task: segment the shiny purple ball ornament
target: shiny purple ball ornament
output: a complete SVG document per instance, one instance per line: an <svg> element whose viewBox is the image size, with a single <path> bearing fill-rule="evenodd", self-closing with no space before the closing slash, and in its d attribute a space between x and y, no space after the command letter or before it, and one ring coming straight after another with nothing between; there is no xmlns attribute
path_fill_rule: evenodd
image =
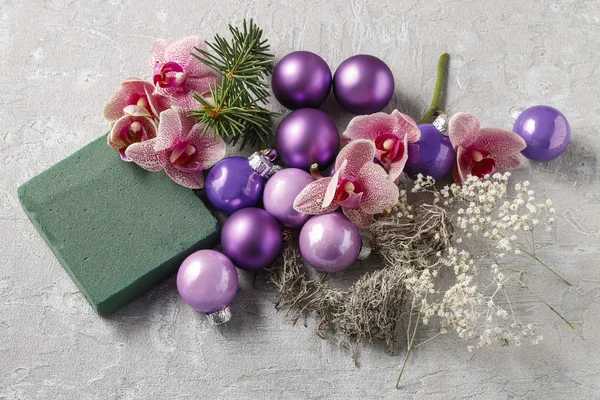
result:
<svg viewBox="0 0 600 400"><path fill-rule="evenodd" d="M340 146L340 136L335 124L331 118L321 111L309 108L304 108L292 112L285 117L278 126L275 138L277 153L284 163L289 167L309 170L312 164L316 163L321 167L329 166L334 161Z"/></svg>
<svg viewBox="0 0 600 400"><path fill-rule="evenodd" d="M287 55L278 62L272 73L271 86L275 98L285 107L289 109L294 110L301 108L318 108L327 97L330 91L332 82L332 74L326 62L319 55L306 51L296 51Z"/></svg>
<svg viewBox="0 0 600 400"><path fill-rule="evenodd" d="M390 102L394 92L394 80L393 75L390 69L383 61L376 57L369 55L356 55L345 60L337 69L334 75L333 82L333 88L335 96L341 106L351 113L358 115L372 114L381 110Z"/></svg>
<svg viewBox="0 0 600 400"><path fill-rule="evenodd" d="M271 164L277 153L271 150L270 152L256 152L248 158L236 156L223 159L213 166L208 173L205 182L205 188L208 199L213 206L219 210L229 214L243 208L255 206L260 199L264 186L264 180L281 168Z"/></svg>
<svg viewBox="0 0 600 400"><path fill-rule="evenodd" d="M310 217L310 215L300 213L293 209L293 204L295 199L300 192L310 183L314 181L313 177L306 171L294 168L287 168L275 173L267 182L263 194L263 201L264 209L281 223L289 227L301 227Z"/></svg>
<svg viewBox="0 0 600 400"><path fill-rule="evenodd" d="M569 143L571 134L569 124L564 115L556 109L549 106L539 105L527 109L519 115L513 127L513 131L524 139L527 146L522 152L524 156L530 159L538 161L548 161L557 157L565 151Z"/></svg>
<svg viewBox="0 0 600 400"><path fill-rule="evenodd" d="M207 314L210 322L215 325L226 322L230 319L231 314L228 306L234 297L238 289L238 274L233 264L225 255L213 250L201 250L193 253L186 258L181 265L177 274L177 288L184 302L196 310Z"/></svg>
<svg viewBox="0 0 600 400"><path fill-rule="evenodd" d="M332 273L341 271L349 267L358 257L361 251L362 245L362 240L358 228L342 214L334 212L326 214L315 216L308 220L302 228L300 235L299 243L300 251L305 260L315 269L320 271Z"/></svg>
<svg viewBox="0 0 600 400"><path fill-rule="evenodd" d="M417 126L421 132L421 136L418 142L408 144L408 159L406 164L404 170L412 180L417 179L417 176L420 172L424 176L430 176L439 181L451 171L453 166L456 161L456 154L448 137L444 135L432 124L422 124Z"/></svg>
<svg viewBox="0 0 600 400"><path fill-rule="evenodd" d="M278 256L283 242L281 229L274 217L264 210L257 208L244 208L231 215L224 225L221 232L221 244L224 254L229 257L238 268L249 270L258 270L271 264Z"/></svg>

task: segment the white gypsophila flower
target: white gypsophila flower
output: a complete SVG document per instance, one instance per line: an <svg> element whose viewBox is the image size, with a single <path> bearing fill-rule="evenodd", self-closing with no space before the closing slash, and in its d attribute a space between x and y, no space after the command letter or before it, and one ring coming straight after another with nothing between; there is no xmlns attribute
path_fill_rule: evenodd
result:
<svg viewBox="0 0 600 400"><path fill-rule="evenodd" d="M496 173L481 179L469 175L462 186L451 184L437 191L431 179L420 176L415 182L416 192L427 192L443 200L444 206L453 205L455 211L451 214L455 231L453 243L463 248L450 247L435 254L439 259L438 268L446 268L453 273L442 282L438 278L437 270L425 270L407 280L407 287L413 298L413 306L418 310L425 310L421 317L429 324L435 317L445 330L453 329L461 339L475 342L467 347L469 351L497 342L520 344L527 340L536 345L542 339L542 335L536 335L531 324L523 324L515 314L510 299L510 289L529 287L523 282L521 272L527 263L509 264L510 259L520 255L536 255L534 236L537 232L549 231L555 220L555 211L550 200L539 203L528 181L514 184L514 194L509 196L508 187L509 173ZM466 251L468 247L476 252Z"/></svg>

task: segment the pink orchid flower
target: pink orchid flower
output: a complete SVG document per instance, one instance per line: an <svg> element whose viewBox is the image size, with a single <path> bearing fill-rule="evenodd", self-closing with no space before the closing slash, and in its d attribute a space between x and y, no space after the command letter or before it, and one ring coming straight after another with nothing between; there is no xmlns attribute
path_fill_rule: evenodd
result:
<svg viewBox="0 0 600 400"><path fill-rule="evenodd" d="M115 122L126 114L124 109L129 106L137 106L146 109L149 114L152 118L157 118L161 112L169 108L168 100L161 96L153 95L154 88L153 84L142 80L138 78L129 78L122 82L119 90L105 106L103 112L104 118L111 123Z"/></svg>
<svg viewBox="0 0 600 400"><path fill-rule="evenodd" d="M195 48L206 49L205 44L196 36L192 36L173 43L169 43L160 39L155 42L153 49L153 55L152 59L154 71L153 78L155 89L154 93L169 98L173 104L186 110L196 109L200 106L199 102L193 98L194 92L205 96L210 90L210 86L220 79L219 75L191 55Z"/></svg>
<svg viewBox="0 0 600 400"><path fill-rule="evenodd" d="M420 131L415 122L411 117L396 110L389 114L380 112L369 115L354 117L350 122L346 130L341 136L348 142L359 139L366 139L374 142L376 149L375 157L388 173L392 180L396 180L402 172L408 157L408 143L417 142L420 138Z"/></svg>
<svg viewBox="0 0 600 400"><path fill-rule="evenodd" d="M456 183L462 184L468 175L473 175L481 178L498 170L505 170L517 168L521 165L521 157L519 153L526 147L525 141L516 133L506 130L495 128L480 128L479 120L474 115L466 113L457 113L450 119L448 127L448 135L457 155L457 162L454 168L454 178Z"/></svg>
<svg viewBox="0 0 600 400"><path fill-rule="evenodd" d="M108 142L109 146L120 153L121 157L124 161L132 161L126 154L126 151L128 147L134 144L151 139L156 137L157 133L157 128L154 120L151 116L150 112L144 107L133 105L123 108L123 116L114 123L108 136Z"/></svg>
<svg viewBox="0 0 600 400"><path fill-rule="evenodd" d="M125 154L139 166L149 171L159 171L164 169L168 176L179 185L193 189L200 189L204 187L203 170L211 167L225 156L226 146L222 138L214 135L210 129L203 134L204 128L186 115L186 111L180 108L172 108L161 113L157 136L151 139L132 144L126 149Z"/></svg>
<svg viewBox="0 0 600 400"><path fill-rule="evenodd" d="M331 177L321 178L311 183L300 192L294 203L294 210L306 214L320 214L333 211L341 206L344 213L355 225L365 228L373 222L373 216L393 207L398 202L399 192L398 188L382 167L373 162L377 150L375 144L369 140L359 139L353 141L343 148L338 155L335 164L335 174Z"/></svg>

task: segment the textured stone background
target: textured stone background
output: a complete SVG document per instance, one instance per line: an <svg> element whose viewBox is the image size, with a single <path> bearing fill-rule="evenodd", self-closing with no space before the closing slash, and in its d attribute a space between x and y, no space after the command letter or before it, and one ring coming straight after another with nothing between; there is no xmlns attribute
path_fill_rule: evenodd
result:
<svg viewBox="0 0 600 400"><path fill-rule="evenodd" d="M597 398L600 394L599 374L600 276L599 270L600 185L598 177L600 90L600 2L596 0L536 1L363 1L160 1L0 1L0 399L64 399L267 398L490 398ZM434 81L434 63L444 50L452 54L447 110L478 113L484 125L511 128L510 107L546 103L562 110L571 122L573 137L569 151L555 162L530 164L515 175L528 178L540 196L553 197L558 211L558 228L551 243L543 243L542 255L577 284L569 289L539 269L532 279L539 291L576 324L571 332L554 314L525 294L516 297L519 312L535 320L547 339L536 347L494 347L475 353L466 352L464 344L451 335L428 343L414 352L400 392L393 388L402 357L388 355L381 347L362 348L358 368L344 352L315 336L312 327L293 326L285 314L274 311L271 293L252 289L252 276L242 275L242 288L233 305L235 321L217 330L180 301L172 279L111 317L103 319L95 315L26 218L17 201L16 187L107 131L100 109L126 76L150 77L149 55L154 38L176 39L193 33L207 38L246 17L254 17L264 29L278 58L300 48L318 53L334 68L346 57L359 53L372 53L388 62L397 78L396 95L390 106L419 117L428 106ZM342 129L350 118L331 101L326 106ZM261 276L256 285L265 288Z"/></svg>

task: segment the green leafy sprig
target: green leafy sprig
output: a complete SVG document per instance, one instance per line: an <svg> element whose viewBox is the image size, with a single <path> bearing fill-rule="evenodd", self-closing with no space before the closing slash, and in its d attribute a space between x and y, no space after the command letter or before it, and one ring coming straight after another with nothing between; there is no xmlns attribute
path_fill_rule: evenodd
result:
<svg viewBox="0 0 600 400"><path fill-rule="evenodd" d="M232 36L230 43L217 34L213 43L206 42L210 52L195 47L198 54L191 54L197 59L221 75L222 81L210 88L210 98L202 97L199 93L194 96L203 107L190 113L205 126L205 131L211 128L218 135L235 145L241 138L243 147L247 144L254 146L267 144L271 136L270 117L277 114L266 109L269 98L269 87L266 81L273 70L273 55L269 53L270 47L267 40L262 38L263 32L251 19L248 24L244 19L242 29L228 25Z"/></svg>

